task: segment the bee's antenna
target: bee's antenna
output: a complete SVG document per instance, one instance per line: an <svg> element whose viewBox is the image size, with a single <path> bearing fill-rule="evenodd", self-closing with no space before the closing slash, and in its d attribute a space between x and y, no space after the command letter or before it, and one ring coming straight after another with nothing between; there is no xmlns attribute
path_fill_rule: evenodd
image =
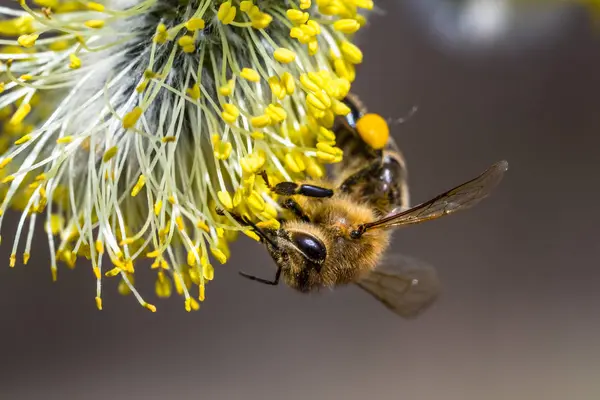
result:
<svg viewBox="0 0 600 400"><path fill-rule="evenodd" d="M412 118L414 114L418 111L418 106L414 105L411 109L404 117L398 118L389 122L390 125L401 124L405 123L406 122L411 118Z"/></svg>
<svg viewBox="0 0 600 400"><path fill-rule="evenodd" d="M270 238L267 235L264 231L253 222L244 217L232 212L227 211L231 217L242 226L250 226L256 233L260 238L267 242L276 249L278 249L277 244ZM225 211L223 209L217 208L215 212L219 215L225 215Z"/></svg>
<svg viewBox="0 0 600 400"><path fill-rule="evenodd" d="M267 188L271 190L272 188L269 181L268 176L265 170L264 170L259 173L259 174L262 178L264 181Z"/></svg>

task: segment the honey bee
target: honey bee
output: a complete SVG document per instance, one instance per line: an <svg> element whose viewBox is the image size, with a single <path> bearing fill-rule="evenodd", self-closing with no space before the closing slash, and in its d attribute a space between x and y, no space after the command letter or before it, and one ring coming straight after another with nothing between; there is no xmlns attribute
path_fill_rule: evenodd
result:
<svg viewBox="0 0 600 400"><path fill-rule="evenodd" d="M277 285L282 277L287 285L303 293L355 283L376 298L390 310L405 318L414 318L434 303L438 296L440 285L434 268L427 263L398 254L384 257L390 244L390 237L394 229L435 219L473 206L489 195L499 183L508 167L507 161L499 161L477 177L443 193L426 202L410 208L404 157L390 137L388 124L380 115L367 113L364 107L356 97L350 95L345 101L352 111L335 124L336 142L344 151L344 160L331 173L332 178L320 181L282 182L271 186L266 172L261 174L268 188L280 197L280 206L290 214L281 220L280 229L265 229L238 215L230 213L241 225L252 227L278 267L274 279L269 280L239 272L246 278L270 285Z"/></svg>

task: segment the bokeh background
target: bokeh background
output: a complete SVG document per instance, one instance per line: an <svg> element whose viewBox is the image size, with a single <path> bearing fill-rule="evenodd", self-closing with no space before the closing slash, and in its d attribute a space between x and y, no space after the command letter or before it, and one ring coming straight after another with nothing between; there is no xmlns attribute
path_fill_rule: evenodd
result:
<svg viewBox="0 0 600 400"><path fill-rule="evenodd" d="M0 259L6 260L0 268L0 400L52 399L272 399L591 400L600 396L600 322L598 209L600 160L600 40L584 8L561 4L510 9L501 19L488 8L476 18L467 12L472 2L411 0L376 2L385 13L376 13L361 40L366 57L354 89L373 110L391 118L401 118L416 104L419 110L408 122L393 126L393 134L408 159L413 202L420 202L474 176L497 160L508 159L510 168L504 181L491 197L473 210L397 232L392 250L418 257L437 266L445 290L438 303L416 321L402 321L356 287L310 296L301 295L284 286L267 287L237 277L240 269L267 276L274 272L273 262L255 242L242 238L233 248L231 262L218 268L200 312L187 314L179 297L157 302L158 312L153 314L116 292L116 281L105 284L104 311L97 312L94 302L95 284L90 266L82 262L73 272L62 268L58 282L51 284L44 235L38 236L31 264L8 269L10 233L16 221L14 217L6 223ZM143 292L152 293L153 281L139 280Z"/></svg>

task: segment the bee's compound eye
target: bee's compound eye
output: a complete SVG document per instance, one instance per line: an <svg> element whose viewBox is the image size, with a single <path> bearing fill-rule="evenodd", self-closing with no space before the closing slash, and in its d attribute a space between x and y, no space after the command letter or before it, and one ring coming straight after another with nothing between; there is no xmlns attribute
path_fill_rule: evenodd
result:
<svg viewBox="0 0 600 400"><path fill-rule="evenodd" d="M319 263L323 262L325 260L327 251L325 245L321 240L314 236L308 233L296 231L291 234L291 238L294 243L300 251L306 255L311 261Z"/></svg>
<svg viewBox="0 0 600 400"><path fill-rule="evenodd" d="M365 114L356 122L356 128L359 134L364 141L375 150L382 149L387 144L389 136L389 128L387 123L379 114Z"/></svg>

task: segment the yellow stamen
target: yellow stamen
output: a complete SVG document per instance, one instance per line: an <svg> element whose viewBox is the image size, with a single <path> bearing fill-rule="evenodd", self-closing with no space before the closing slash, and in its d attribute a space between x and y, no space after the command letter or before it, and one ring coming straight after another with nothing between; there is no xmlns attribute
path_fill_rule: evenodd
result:
<svg viewBox="0 0 600 400"><path fill-rule="evenodd" d="M235 6L232 6L231 0L221 4L217 13L217 17L222 23L226 25L232 23L235 18L237 10Z"/></svg>
<svg viewBox="0 0 600 400"><path fill-rule="evenodd" d="M104 27L105 23L105 21L103 20L89 20L85 22L84 25L92 29L100 29Z"/></svg>
<svg viewBox="0 0 600 400"><path fill-rule="evenodd" d="M352 64L361 64L363 57L363 55L360 49L355 45L347 41L343 41L341 44L340 49L345 59Z"/></svg>
<svg viewBox="0 0 600 400"><path fill-rule="evenodd" d="M240 74L241 77L249 81L254 82L258 82L260 81L260 77L259 73L255 70L250 68L243 68Z"/></svg>
<svg viewBox="0 0 600 400"><path fill-rule="evenodd" d="M30 134L27 134L23 136L22 137L15 141L15 145L19 145L28 142L32 138Z"/></svg>
<svg viewBox="0 0 600 400"><path fill-rule="evenodd" d="M88 9L93 10L91 11L103 12L105 9L104 5L94 2L88 2L87 5Z"/></svg>
<svg viewBox="0 0 600 400"><path fill-rule="evenodd" d="M73 69L77 69L81 67L81 60L74 54L70 54L69 59L70 59L69 68Z"/></svg>
<svg viewBox="0 0 600 400"><path fill-rule="evenodd" d="M278 49L274 51L273 55L276 61L286 64L294 61L296 57L296 54L292 51L286 48L278 48Z"/></svg>
<svg viewBox="0 0 600 400"><path fill-rule="evenodd" d="M113 146L106 151L103 156L103 162L107 162L110 160L117 154L118 148L117 146Z"/></svg>
<svg viewBox="0 0 600 400"><path fill-rule="evenodd" d="M360 26L360 24L354 19L343 19L336 21L333 25L334 29L341 32L346 34L350 34L354 33L359 30Z"/></svg>
<svg viewBox="0 0 600 400"><path fill-rule="evenodd" d="M226 191L218 191L217 196L219 200L223 206L224 207L229 210L233 208L233 201L230 193Z"/></svg>
<svg viewBox="0 0 600 400"><path fill-rule="evenodd" d="M146 179L144 175L140 175L137 182L133 188L132 187L131 196L133 197L137 196L144 186L146 181Z"/></svg>
<svg viewBox="0 0 600 400"><path fill-rule="evenodd" d="M31 105L28 103L22 103L12 117L9 122L9 124L13 125L17 125L21 123L29 113L31 110Z"/></svg>
<svg viewBox="0 0 600 400"><path fill-rule="evenodd" d="M39 36L38 34L32 33L33 34L28 34L19 36L17 40L17 41L22 47L29 48L34 47L35 43Z"/></svg>
<svg viewBox="0 0 600 400"><path fill-rule="evenodd" d="M200 30L205 28L205 21L201 18L193 18L189 20L185 23L186 30L187 29L193 31Z"/></svg>
<svg viewBox="0 0 600 400"><path fill-rule="evenodd" d="M134 109L126 114L123 119L123 128L128 129L132 127L136 124L142 113L142 109L138 106L137 105Z"/></svg>

